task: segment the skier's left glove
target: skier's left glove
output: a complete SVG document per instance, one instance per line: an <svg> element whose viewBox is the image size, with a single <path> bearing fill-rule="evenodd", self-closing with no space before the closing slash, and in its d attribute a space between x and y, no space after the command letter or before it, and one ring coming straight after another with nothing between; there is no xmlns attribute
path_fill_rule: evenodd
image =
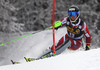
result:
<svg viewBox="0 0 100 70"><path fill-rule="evenodd" d="M60 21L56 21L54 24L54 28L57 30L60 26L61 28L62 22ZM53 26L47 28L44 30L51 29L53 28Z"/></svg>
<svg viewBox="0 0 100 70"><path fill-rule="evenodd" d="M54 24L54 26L55 28L61 26L62 22L60 21L56 21Z"/></svg>
<svg viewBox="0 0 100 70"><path fill-rule="evenodd" d="M90 50L90 46L86 46L85 51Z"/></svg>
<svg viewBox="0 0 100 70"><path fill-rule="evenodd" d="M58 28L60 28L62 23L60 22L62 21L56 21L54 24L55 29L58 30Z"/></svg>

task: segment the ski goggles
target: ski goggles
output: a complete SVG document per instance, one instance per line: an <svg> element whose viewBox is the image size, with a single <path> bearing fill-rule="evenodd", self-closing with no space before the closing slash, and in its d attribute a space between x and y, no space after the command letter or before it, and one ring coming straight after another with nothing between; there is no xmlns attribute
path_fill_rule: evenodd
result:
<svg viewBox="0 0 100 70"><path fill-rule="evenodd" d="M68 12L69 17L71 17L73 15L75 18L79 13L80 12L73 11L72 12Z"/></svg>

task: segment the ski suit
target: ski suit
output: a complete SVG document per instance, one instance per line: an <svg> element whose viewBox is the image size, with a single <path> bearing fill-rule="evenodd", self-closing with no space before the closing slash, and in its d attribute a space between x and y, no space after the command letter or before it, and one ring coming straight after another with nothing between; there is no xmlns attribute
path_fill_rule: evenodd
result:
<svg viewBox="0 0 100 70"><path fill-rule="evenodd" d="M69 18L65 17L67 18L62 18L64 19L60 20L62 24L60 25L62 26L66 26L67 30L67 34L66 32L65 36L64 36L58 41L59 42L55 44L55 48L59 47L62 43L63 44L68 38L71 42L71 45L67 48L71 50L76 50L80 47L82 43L82 39L85 34L86 40L86 46L90 46L91 40L91 36L87 27L86 23L84 22L79 18L77 22L78 23L72 23ZM51 50L53 50L53 46L52 45Z"/></svg>

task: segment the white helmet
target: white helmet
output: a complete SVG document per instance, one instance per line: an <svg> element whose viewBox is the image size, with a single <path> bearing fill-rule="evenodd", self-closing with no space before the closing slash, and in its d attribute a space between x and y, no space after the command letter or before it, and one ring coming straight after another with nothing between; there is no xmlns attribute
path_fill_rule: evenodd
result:
<svg viewBox="0 0 100 70"><path fill-rule="evenodd" d="M72 23L73 22L74 22L77 21L80 15L80 11L78 7L74 5L73 5L68 9L68 13L69 19L73 14L73 16L77 16L77 18L73 21L70 19Z"/></svg>

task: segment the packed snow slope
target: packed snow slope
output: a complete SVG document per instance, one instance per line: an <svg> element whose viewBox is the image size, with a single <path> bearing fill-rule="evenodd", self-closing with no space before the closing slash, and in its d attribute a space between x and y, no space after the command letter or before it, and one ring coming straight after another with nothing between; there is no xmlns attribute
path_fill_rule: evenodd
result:
<svg viewBox="0 0 100 70"><path fill-rule="evenodd" d="M1 66L0 69L1 70L100 70L100 49L92 49L88 51L81 51L73 53L61 54L57 56L49 58L42 59L30 62L25 62L20 64L12 65Z"/></svg>

